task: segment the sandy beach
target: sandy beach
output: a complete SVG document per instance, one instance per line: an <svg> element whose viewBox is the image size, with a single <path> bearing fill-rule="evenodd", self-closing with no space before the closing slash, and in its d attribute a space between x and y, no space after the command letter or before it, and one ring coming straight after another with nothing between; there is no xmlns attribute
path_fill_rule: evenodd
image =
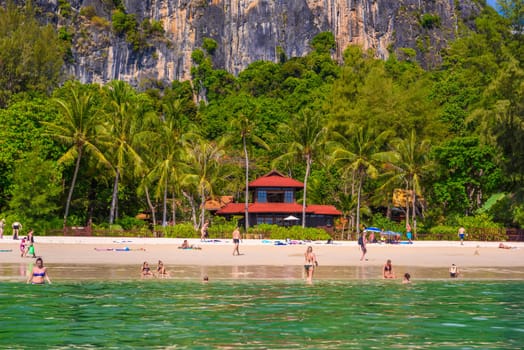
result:
<svg viewBox="0 0 524 350"><path fill-rule="evenodd" d="M392 259L398 275L406 271L428 278L447 278L447 268L453 263L460 267L464 276L475 278L499 278L524 279L524 242L506 242L514 249L500 249L497 242L481 242L467 241L462 245L456 241L417 241L410 245L368 244L367 261L360 261L360 251L356 241L327 243L323 242L310 242L301 244L275 245L274 241L243 240L240 245L240 256L232 256L233 246L231 239L203 242L198 239L189 239L189 243L202 249L177 249L184 239L150 238L79 237L37 237L35 239L35 249L37 256L41 256L54 275L66 279L121 278L136 278L142 262L147 261L155 268L157 260L162 260L175 277L196 278L206 274L224 278L241 276L255 278L301 278L304 253L308 245L312 246L320 265L315 274L317 278L339 279L350 278L377 278L381 273L381 269L387 259ZM0 275L4 279L22 276L22 270L35 259L20 257L19 246L20 241L14 241L9 237L0 240Z"/></svg>

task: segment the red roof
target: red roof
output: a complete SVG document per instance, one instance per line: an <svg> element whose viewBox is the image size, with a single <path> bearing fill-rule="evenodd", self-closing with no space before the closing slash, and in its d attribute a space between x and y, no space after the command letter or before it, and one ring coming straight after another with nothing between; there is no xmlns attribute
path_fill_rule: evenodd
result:
<svg viewBox="0 0 524 350"><path fill-rule="evenodd" d="M275 170L272 171L265 175L254 180L249 183L249 188L264 187L280 187L301 188L305 187L303 183L294 179L287 177Z"/></svg>
<svg viewBox="0 0 524 350"><path fill-rule="evenodd" d="M307 212L311 211L312 213L322 215L337 215L335 216L343 215L341 214L343 213L336 209L336 207L332 205L308 205L306 209Z"/></svg>
<svg viewBox="0 0 524 350"><path fill-rule="evenodd" d="M300 214L302 211L302 205L295 203L249 203L248 207L249 213L266 213L289 214ZM338 216L343 214L331 205L310 205L306 207L306 213L310 214L325 215L331 215ZM230 203L215 213L219 215L230 215L237 214L241 215L245 213L245 203Z"/></svg>

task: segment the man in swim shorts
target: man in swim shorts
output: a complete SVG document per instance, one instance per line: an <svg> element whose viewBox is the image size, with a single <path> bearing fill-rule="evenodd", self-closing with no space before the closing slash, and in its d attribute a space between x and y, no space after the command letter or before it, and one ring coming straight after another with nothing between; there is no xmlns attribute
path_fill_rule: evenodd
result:
<svg viewBox="0 0 524 350"><path fill-rule="evenodd" d="M240 231L239 231L238 227L233 231L232 236L234 245L233 256L236 255L240 255L239 250L239 245L241 237Z"/></svg>
<svg viewBox="0 0 524 350"><path fill-rule="evenodd" d="M406 223L406 236L409 242L411 243L412 241L412 231L411 227L409 223Z"/></svg>
<svg viewBox="0 0 524 350"><path fill-rule="evenodd" d="M464 227L460 227L458 231L458 235L461 242L461 245L463 245L465 236L465 229Z"/></svg>
<svg viewBox="0 0 524 350"><path fill-rule="evenodd" d="M19 234L19 230L22 229L22 224L20 222L16 221L12 224L13 234L13 240L18 240L19 238L18 239Z"/></svg>

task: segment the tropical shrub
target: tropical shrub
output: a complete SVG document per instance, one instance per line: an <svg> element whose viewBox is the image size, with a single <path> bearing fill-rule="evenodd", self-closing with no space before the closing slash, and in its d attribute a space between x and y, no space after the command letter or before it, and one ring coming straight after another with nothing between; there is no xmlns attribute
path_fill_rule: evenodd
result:
<svg viewBox="0 0 524 350"><path fill-rule="evenodd" d="M147 222L144 221L133 217L126 216L121 219L117 220L117 224L119 225L125 230L139 229L146 226Z"/></svg>
<svg viewBox="0 0 524 350"><path fill-rule="evenodd" d="M257 238L261 237L270 239L283 240L289 239L294 240L327 240L331 238L329 234L325 230L317 228L303 228L300 226L294 226L288 227L265 224L261 224L250 228L248 234L254 234L256 239Z"/></svg>

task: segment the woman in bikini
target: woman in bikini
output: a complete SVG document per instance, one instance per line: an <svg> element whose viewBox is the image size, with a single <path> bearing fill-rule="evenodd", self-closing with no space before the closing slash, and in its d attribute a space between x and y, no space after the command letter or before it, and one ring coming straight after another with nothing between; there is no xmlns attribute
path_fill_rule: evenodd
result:
<svg viewBox="0 0 524 350"><path fill-rule="evenodd" d="M28 276L27 283L36 284L43 284L47 283L51 284L51 282L47 273L46 266L45 268L43 262L42 258L37 258L35 262L36 264L28 274Z"/></svg>
<svg viewBox="0 0 524 350"><path fill-rule="evenodd" d="M307 281L308 283L312 283L313 274L314 270L315 267L318 266L318 262L316 258L316 256L313 252L313 248L309 245L308 247L304 255L305 255L305 266L304 264L305 271L307 275Z"/></svg>
<svg viewBox="0 0 524 350"><path fill-rule="evenodd" d="M157 275L160 279L161 278L169 277L169 274L166 269L162 261L160 260L158 262L157 271Z"/></svg>
<svg viewBox="0 0 524 350"><path fill-rule="evenodd" d="M147 261L145 261L142 266L141 271L141 276L142 278L147 277L154 277L154 275L152 271L151 270Z"/></svg>
<svg viewBox="0 0 524 350"><path fill-rule="evenodd" d="M394 279L395 277L394 273L392 269L392 264L390 259L388 259L383 269L383 278L386 279Z"/></svg>

